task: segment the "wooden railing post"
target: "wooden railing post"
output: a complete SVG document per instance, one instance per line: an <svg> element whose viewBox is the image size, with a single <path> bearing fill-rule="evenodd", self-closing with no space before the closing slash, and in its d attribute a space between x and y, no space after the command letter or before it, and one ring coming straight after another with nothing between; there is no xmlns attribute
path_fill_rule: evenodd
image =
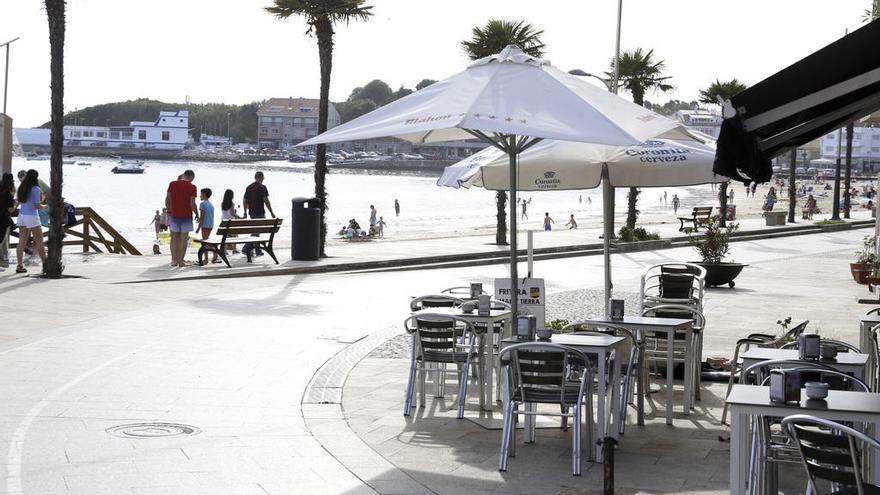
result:
<svg viewBox="0 0 880 495"><path fill-rule="evenodd" d="M83 253L88 253L90 245L90 217L88 211L84 211L82 219L83 231Z"/></svg>

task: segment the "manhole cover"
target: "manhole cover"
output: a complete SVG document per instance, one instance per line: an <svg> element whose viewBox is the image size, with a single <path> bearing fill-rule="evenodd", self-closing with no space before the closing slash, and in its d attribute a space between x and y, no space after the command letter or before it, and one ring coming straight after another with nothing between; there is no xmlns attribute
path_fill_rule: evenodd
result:
<svg viewBox="0 0 880 495"><path fill-rule="evenodd" d="M108 433L115 436L125 438L163 438L174 437L197 434L201 432L199 428L183 424L165 423L136 423L116 426L106 429Z"/></svg>

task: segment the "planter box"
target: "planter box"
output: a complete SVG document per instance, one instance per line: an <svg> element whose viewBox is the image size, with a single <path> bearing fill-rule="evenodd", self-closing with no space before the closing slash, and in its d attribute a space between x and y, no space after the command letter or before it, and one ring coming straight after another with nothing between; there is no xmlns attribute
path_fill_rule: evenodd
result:
<svg viewBox="0 0 880 495"><path fill-rule="evenodd" d="M614 242L612 244L617 252L653 251L654 250L665 249L671 247L671 240L660 239L662 240L655 240L631 242Z"/></svg>
<svg viewBox="0 0 880 495"><path fill-rule="evenodd" d="M819 227L825 232L834 232L839 231L850 230L853 226L849 223L841 223L839 224L815 224Z"/></svg>
<svg viewBox="0 0 880 495"><path fill-rule="evenodd" d="M770 226L785 225L787 217L787 212L779 211L769 211L765 212L764 211L765 223L766 226Z"/></svg>

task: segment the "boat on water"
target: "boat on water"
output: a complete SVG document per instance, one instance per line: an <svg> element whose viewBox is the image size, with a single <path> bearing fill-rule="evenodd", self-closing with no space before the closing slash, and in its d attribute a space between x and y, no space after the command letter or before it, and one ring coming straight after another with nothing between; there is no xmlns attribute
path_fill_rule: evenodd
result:
<svg viewBox="0 0 880 495"><path fill-rule="evenodd" d="M117 174L143 174L145 170L145 166L143 161L137 160L128 161L124 160L120 160L117 165L111 169L111 172Z"/></svg>
<svg viewBox="0 0 880 495"><path fill-rule="evenodd" d="M26 158L27 161L43 161L51 159L50 155L46 154L38 154L34 152L29 152L31 153L27 153Z"/></svg>
<svg viewBox="0 0 880 495"><path fill-rule="evenodd" d="M92 165L91 162L86 162L82 161L76 163L78 166L82 166L89 167Z"/></svg>

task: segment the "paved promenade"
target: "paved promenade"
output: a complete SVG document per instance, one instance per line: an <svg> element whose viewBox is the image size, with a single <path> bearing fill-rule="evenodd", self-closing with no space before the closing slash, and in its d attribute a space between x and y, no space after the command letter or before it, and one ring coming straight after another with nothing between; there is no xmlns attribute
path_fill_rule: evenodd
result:
<svg viewBox="0 0 880 495"><path fill-rule="evenodd" d="M424 271L327 274L127 284L117 282L166 278L200 271L199 267L174 271L165 267L164 258L72 255L68 260L68 274L83 277L52 281L0 272L0 290L6 302L0 339L0 493L135 494L193 493L218 494L362 493L463 492L459 488L482 486L486 491L515 492L518 485L498 476L492 465L497 433L477 430L477 445L453 444L457 434L471 435L470 426L454 421L454 433L444 433L424 422L402 423L399 411L401 360L363 360L346 383L344 378L362 356L338 354L362 341L364 354L382 339L362 340L379 332L390 337L405 316L408 297L472 281L487 283L507 273L504 265ZM777 318L810 319L821 334L854 340L858 315L868 309L854 302L865 290L851 281L847 265L867 229L844 232L734 243L732 257L749 265L734 290L720 289L709 293L706 354L730 354L733 340L747 332L772 330ZM546 278L549 292L601 288L601 256L540 261L535 274ZM689 248L614 255L615 288L629 293L637 289L637 277L644 266L662 261L694 258ZM715 467L690 474L686 481L638 486L655 491L723 490L724 445L713 445L702 450ZM335 248L331 255L359 261L412 253L413 246L379 241ZM600 469L592 468L581 481L547 468L548 494L594 486ZM307 387L318 370L327 371L337 396L327 404L310 404ZM449 457L437 450L437 461L412 465L441 440L457 452L474 447L474 455ZM417 241L427 254L449 252L475 240ZM691 449L685 438L643 459L647 461ZM194 432L163 425L113 430L134 423L178 423L199 429ZM391 439L403 443L396 457L383 445ZM716 432L686 434L707 444ZM516 477L529 473L519 458ZM347 362L336 366L330 358L346 355ZM393 428L409 428L410 435L395 435ZM634 454L623 445L621 460ZM716 413L709 409L705 421L711 424ZM403 460L408 449L419 454Z"/></svg>

